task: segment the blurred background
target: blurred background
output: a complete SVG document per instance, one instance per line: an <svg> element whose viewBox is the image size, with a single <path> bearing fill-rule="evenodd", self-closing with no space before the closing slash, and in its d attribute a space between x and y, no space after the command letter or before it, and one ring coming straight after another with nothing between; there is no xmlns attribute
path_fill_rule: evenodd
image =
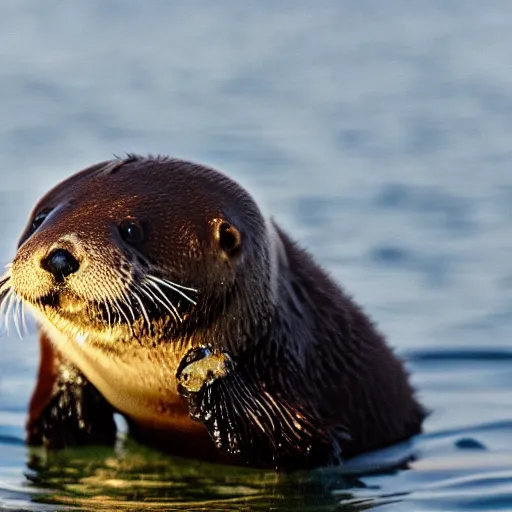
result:
<svg viewBox="0 0 512 512"><path fill-rule="evenodd" d="M0 7L0 262L8 264L34 202L55 183L86 166L125 152L161 153L195 160L221 169L248 188L269 213L320 261L376 322L400 355L406 357L422 401L433 411L425 425L426 434L415 441L417 460L401 471L361 478L356 485L336 482L326 495L308 495L296 481L287 492L264 484L253 493L264 510L274 498L280 507L367 507L392 500L388 510L512 510L512 381L511 374L512 290L512 5L509 1L437 0L421 3L402 0L295 1L238 3L233 1L183 3L159 1L113 0L70 1L5 0ZM109 496L112 487L84 491L83 477L69 476L57 486L44 477L46 469L30 470L30 455L23 446L26 407L35 379L38 351L34 334L21 340L2 331L0 339L0 504L43 509L44 500L75 503L77 484L82 494ZM248 496L219 477L238 507ZM54 488L49 499L39 496L45 486ZM163 491L151 499L178 499ZM119 500L135 499L132 494L120 494Z"/></svg>

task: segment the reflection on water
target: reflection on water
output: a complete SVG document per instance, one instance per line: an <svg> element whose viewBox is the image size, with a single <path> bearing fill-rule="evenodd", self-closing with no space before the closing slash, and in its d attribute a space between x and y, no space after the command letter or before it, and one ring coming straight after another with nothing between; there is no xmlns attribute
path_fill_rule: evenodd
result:
<svg viewBox="0 0 512 512"><path fill-rule="evenodd" d="M53 503L110 508L120 508L127 502L131 508L159 508L170 503L177 505L191 502L199 508L235 505L253 500L255 504L268 498L268 487L272 496L272 486L275 476L271 473L266 474L252 473L243 469L234 471L227 468L192 464L188 461L170 460L152 452L127 448L120 453L104 450L78 450L50 456L32 455L28 464L31 471L26 477L38 488L49 488L54 491L47 498Z"/></svg>
<svg viewBox="0 0 512 512"><path fill-rule="evenodd" d="M78 169L127 151L173 154L217 166L248 187L275 218L317 257L371 315L399 353L405 355L421 399L432 412L425 424L425 433L408 446L371 454L342 468L290 475L208 465L166 458L129 442L115 450L73 450L51 455L28 451L23 443L26 409L37 366L37 342L33 334L21 340L0 330L0 508L55 511L56 505L86 509L289 510L365 510L379 504L378 510L512 510L512 255L512 11L507 1L433 0L420 5L403 0L336 0L235 3L112 0L70 1L4 0L0 20L0 264L8 263L32 205L49 187Z"/></svg>
<svg viewBox="0 0 512 512"><path fill-rule="evenodd" d="M94 510L153 510L172 509L201 510L267 510L274 507L280 510L295 510L300 509L329 510L337 499L330 493L328 478L312 474L283 475L243 468L214 465L169 458L131 443L127 444L117 451L106 449L76 449L57 454L31 453L29 457L27 478L30 483L27 489L47 489L46 493L33 495L32 499L40 504L48 503ZM336 489L358 486L356 477L345 477L341 475L336 478Z"/></svg>

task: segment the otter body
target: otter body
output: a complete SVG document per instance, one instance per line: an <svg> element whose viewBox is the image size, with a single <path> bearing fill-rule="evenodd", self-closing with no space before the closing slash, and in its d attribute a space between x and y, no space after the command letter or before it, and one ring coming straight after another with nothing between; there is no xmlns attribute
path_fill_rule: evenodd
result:
<svg viewBox="0 0 512 512"><path fill-rule="evenodd" d="M27 425L29 443L55 448L79 444L113 444L116 434L113 413L124 414L135 437L170 453L226 462L287 468L310 467L338 462L359 453L388 445L419 433L424 415L402 365L368 318L326 273L273 222L265 218L250 195L233 181L210 168L176 159L131 157L103 162L78 173L51 190L35 208L12 263L0 283L1 307L10 314L21 304L30 308L40 325L41 361Z"/></svg>

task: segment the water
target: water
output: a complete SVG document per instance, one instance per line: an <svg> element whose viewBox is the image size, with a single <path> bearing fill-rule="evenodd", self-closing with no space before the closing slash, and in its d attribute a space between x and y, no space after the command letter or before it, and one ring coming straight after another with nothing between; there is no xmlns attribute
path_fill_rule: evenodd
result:
<svg viewBox="0 0 512 512"><path fill-rule="evenodd" d="M512 52L512 13L508 1L386 1L257 2L242 5L234 1L185 3L96 0L90 2L10 0L0 6L0 230L0 263L10 260L18 236L36 199L53 184L86 165L128 151L174 154L215 165L245 184L286 229L313 253L375 319L399 354L406 357L421 399L431 410L424 433L410 445L373 455L342 470L292 475L219 467L166 458L123 440L115 450L77 450L51 455L28 451L23 444L23 425L37 365L37 338L0 337L0 505L16 509L53 510L58 505L87 509L290 510L364 510L379 505L379 510L512 510L512 348L509 334L512 330ZM388 468L412 453L413 461Z"/></svg>

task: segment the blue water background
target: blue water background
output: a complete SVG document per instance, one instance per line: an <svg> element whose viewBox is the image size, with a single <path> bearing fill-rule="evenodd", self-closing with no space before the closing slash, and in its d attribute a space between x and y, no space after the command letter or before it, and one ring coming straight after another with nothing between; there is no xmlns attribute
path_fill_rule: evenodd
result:
<svg viewBox="0 0 512 512"><path fill-rule="evenodd" d="M509 1L441 0L426 2L362 0L340 1L181 2L116 0L67 1L5 0L0 9L0 265L9 261L33 203L53 184L89 164L128 152L161 153L188 158L219 167L246 186L283 227L310 250L379 325L399 354L406 357L421 399L433 411L425 424L425 434L414 441L415 460L401 470L368 475L345 487L335 479L327 491L292 503L285 499L277 509L342 510L381 504L380 510L512 510L512 5ZM0 338L0 506L44 510L43 488L63 489L50 480L34 483L22 437L27 404L34 383L38 356L36 338L2 334ZM298 480L286 496L311 493ZM231 495L245 495L233 486ZM265 505L266 483L260 490ZM232 485L220 477L217 485Z"/></svg>

